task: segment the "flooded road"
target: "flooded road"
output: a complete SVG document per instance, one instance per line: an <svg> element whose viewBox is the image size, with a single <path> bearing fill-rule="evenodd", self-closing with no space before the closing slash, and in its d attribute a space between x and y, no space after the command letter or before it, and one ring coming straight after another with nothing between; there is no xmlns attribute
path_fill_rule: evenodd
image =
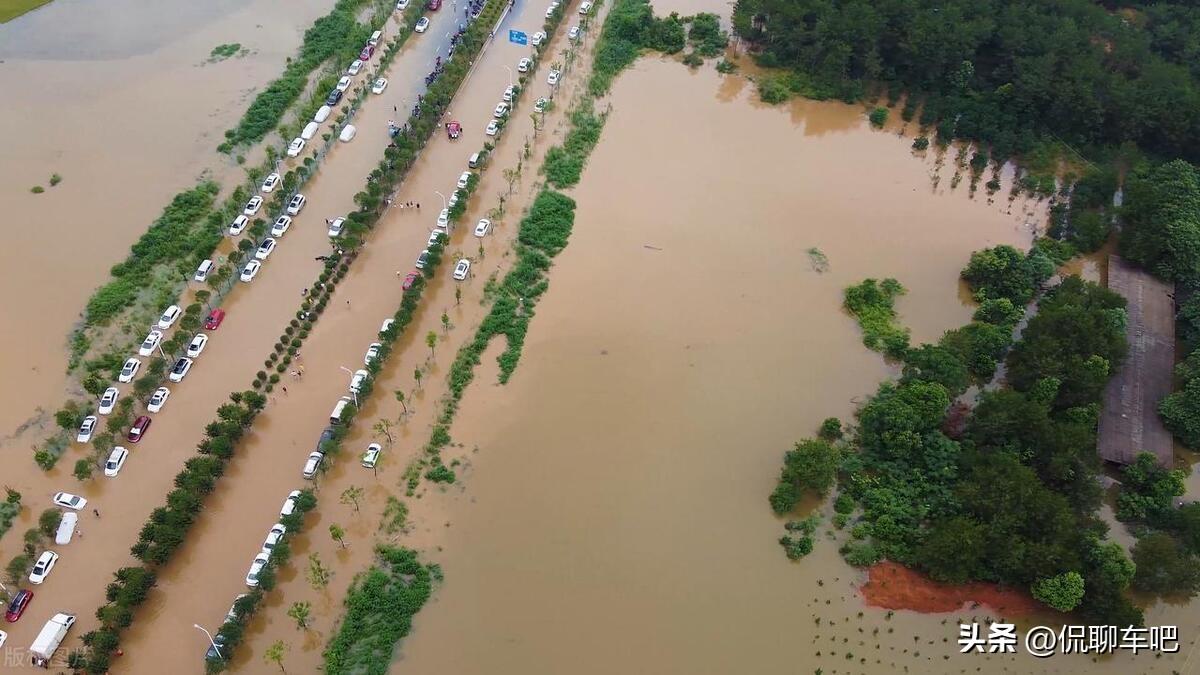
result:
<svg viewBox="0 0 1200 675"><path fill-rule="evenodd" d="M314 19L328 12L334 0L216 0L202 3L167 0L154 3L154 12L134 0L60 0L0 26L0 87L5 91L4 118L10 130L0 160L0 199L8 219L7 244L0 252L0 286L23 289L6 297L5 310L19 319L0 333L0 378L7 384L0 393L0 455L19 472L34 470L29 446L46 434L35 430L19 440L9 436L40 407L52 414L64 400L66 339L92 291L109 278L109 267L125 258L129 247L149 226L174 194L195 184L202 171L210 171L218 178L242 173L232 160L214 152L225 130L235 123L257 90L280 73ZM249 53L217 63L207 63L214 46L239 42ZM58 173L63 182L51 188L50 176ZM29 192L35 184L45 188L43 195Z"/></svg>

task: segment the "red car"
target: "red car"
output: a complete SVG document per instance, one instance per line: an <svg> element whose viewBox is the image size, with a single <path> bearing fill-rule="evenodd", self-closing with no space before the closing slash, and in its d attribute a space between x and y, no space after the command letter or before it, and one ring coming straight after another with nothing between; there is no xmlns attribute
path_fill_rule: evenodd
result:
<svg viewBox="0 0 1200 675"><path fill-rule="evenodd" d="M144 414L136 419L127 436L128 440L132 443L136 443L140 441L152 423L152 419Z"/></svg>
<svg viewBox="0 0 1200 675"><path fill-rule="evenodd" d="M442 0L429 0L427 7L430 11L435 11L441 8Z"/></svg>
<svg viewBox="0 0 1200 675"><path fill-rule="evenodd" d="M456 139L460 137L462 130L461 124L457 121L452 121L448 123L445 126L449 139Z"/></svg>
<svg viewBox="0 0 1200 675"><path fill-rule="evenodd" d="M214 309L206 318L204 321L204 328L208 330L216 330L221 324L226 314L225 310L221 309Z"/></svg>
<svg viewBox="0 0 1200 675"><path fill-rule="evenodd" d="M360 60L365 61L369 60L372 57L375 47L371 45L365 45L361 51L359 57Z"/></svg>
<svg viewBox="0 0 1200 675"><path fill-rule="evenodd" d="M10 623L18 621L35 594L31 591L26 589L21 589L17 593L8 607L6 612L5 619Z"/></svg>
<svg viewBox="0 0 1200 675"><path fill-rule="evenodd" d="M402 285L402 290L408 290L412 288L419 276L418 272L410 272L405 278Z"/></svg>

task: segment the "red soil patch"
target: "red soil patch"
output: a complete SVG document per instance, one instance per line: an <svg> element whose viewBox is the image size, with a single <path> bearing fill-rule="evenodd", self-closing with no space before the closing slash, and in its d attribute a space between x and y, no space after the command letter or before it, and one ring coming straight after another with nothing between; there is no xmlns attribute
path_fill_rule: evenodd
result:
<svg viewBox="0 0 1200 675"><path fill-rule="evenodd" d="M927 613L943 613L956 611L971 603L985 605L1007 618L1031 615L1047 609L1026 593L1012 589L1006 589L992 583L974 582L962 585L952 585L936 582L917 572L890 561L885 561L872 566L868 569L869 580L860 589L868 605L890 609L901 609Z"/></svg>

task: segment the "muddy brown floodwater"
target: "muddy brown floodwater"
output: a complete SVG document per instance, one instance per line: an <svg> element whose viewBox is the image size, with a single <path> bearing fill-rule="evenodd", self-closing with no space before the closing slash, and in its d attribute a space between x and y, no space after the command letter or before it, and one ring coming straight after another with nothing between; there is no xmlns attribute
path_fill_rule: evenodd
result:
<svg viewBox="0 0 1200 675"><path fill-rule="evenodd" d="M948 186L954 162L946 160L938 188L931 188L936 159L912 156L911 138L869 128L863 107L801 101L780 108L761 105L745 79L717 75L710 64L692 73L675 61L644 58L618 80L611 98L614 111L577 190L578 210L571 243L555 262L549 291L537 308L519 368L508 386L495 386L494 349L489 352L450 432L469 461L464 488L424 497L418 508L427 526L443 532L429 558L443 565L446 581L417 619L392 671L398 673L731 673L1039 671L1172 672L1185 658L1122 657L1099 661L957 654L957 619L986 618L987 608L928 616L866 607L856 591L866 575L844 564L828 536L828 506L813 554L793 564L775 541L785 532L766 504L783 452L830 415L849 419L856 405L893 371L862 345L856 324L840 307L843 288L866 277L896 277L909 289L898 310L917 340L930 340L970 319L956 279L972 250L995 244L1029 245L1028 221L1041 222L1038 203L1006 200L1009 182L994 202ZM1148 623L1196 624L1193 609L1159 606L1147 612ZM831 269L816 273L806 252L815 246L827 256Z"/></svg>

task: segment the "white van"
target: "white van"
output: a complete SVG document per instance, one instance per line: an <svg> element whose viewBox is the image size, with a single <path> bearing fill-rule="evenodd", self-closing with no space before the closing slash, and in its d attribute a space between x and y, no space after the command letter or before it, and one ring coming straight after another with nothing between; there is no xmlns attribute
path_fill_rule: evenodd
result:
<svg viewBox="0 0 1200 675"><path fill-rule="evenodd" d="M351 404L353 402L350 396L342 396L333 409L330 416L330 423L336 425L341 423L341 417L347 405Z"/></svg>
<svg viewBox="0 0 1200 675"><path fill-rule="evenodd" d="M214 262L210 259L206 259L200 263L194 275L194 280L197 282L204 282L207 278L214 266Z"/></svg>
<svg viewBox="0 0 1200 675"><path fill-rule="evenodd" d="M376 30L371 36L369 40L368 39L368 44L374 47L378 45L382 38L382 30Z"/></svg>
<svg viewBox="0 0 1200 675"><path fill-rule="evenodd" d="M333 110L331 106L326 105L322 105L315 114L313 121L317 123L322 123L329 118Z"/></svg>
<svg viewBox="0 0 1200 675"><path fill-rule="evenodd" d="M301 133L300 137L306 141L311 140L316 134L320 127L320 125L316 122L309 122Z"/></svg>

